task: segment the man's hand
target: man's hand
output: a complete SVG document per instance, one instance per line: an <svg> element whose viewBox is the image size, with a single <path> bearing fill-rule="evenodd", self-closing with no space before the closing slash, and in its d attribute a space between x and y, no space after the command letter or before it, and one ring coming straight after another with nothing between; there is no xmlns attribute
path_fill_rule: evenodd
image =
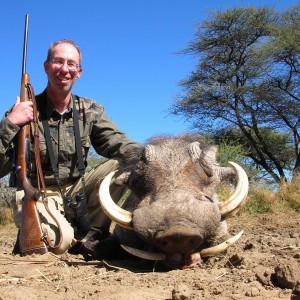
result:
<svg viewBox="0 0 300 300"><path fill-rule="evenodd" d="M20 102L20 98L18 97L17 96L16 102L11 112L10 112L8 116L8 120L12 123L16 125L21 126L33 120L33 105L32 101L26 101Z"/></svg>

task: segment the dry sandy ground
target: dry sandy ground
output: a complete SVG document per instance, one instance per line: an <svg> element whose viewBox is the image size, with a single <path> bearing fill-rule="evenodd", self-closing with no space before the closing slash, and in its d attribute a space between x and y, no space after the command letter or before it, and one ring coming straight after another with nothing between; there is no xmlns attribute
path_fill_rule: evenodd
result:
<svg viewBox="0 0 300 300"><path fill-rule="evenodd" d="M199 266L183 270L163 271L161 267L153 262L147 264L142 261L107 261L103 262L95 261L87 263L79 256L69 254L59 257L50 254L26 257L14 256L10 254L14 245L16 230L11 226L0 226L0 300L20 299L24 300L63 299L119 299L129 300L212 299L259 299L263 300L286 299L300 299L300 213L265 215L257 217L238 216L228 221L230 233L234 234L244 229L244 236L221 257L211 258Z"/></svg>

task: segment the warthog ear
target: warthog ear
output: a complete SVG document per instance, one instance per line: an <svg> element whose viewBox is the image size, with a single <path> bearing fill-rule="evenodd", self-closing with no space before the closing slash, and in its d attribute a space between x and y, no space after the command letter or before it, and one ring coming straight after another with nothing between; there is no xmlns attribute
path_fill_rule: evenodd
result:
<svg viewBox="0 0 300 300"><path fill-rule="evenodd" d="M155 146L151 145L146 145L144 149L143 157L145 162L150 162L156 160L157 156L156 153Z"/></svg>
<svg viewBox="0 0 300 300"><path fill-rule="evenodd" d="M200 158L200 162L202 166L204 171L208 177L210 177L214 175L215 171L219 170L219 166L217 162L216 161L217 147L213 146L211 146L207 151L203 151Z"/></svg>
<svg viewBox="0 0 300 300"><path fill-rule="evenodd" d="M206 150L201 149L201 144L198 142L193 142L189 144L189 149L188 151L193 161L199 161L206 175L210 177L213 176L215 170L217 170L218 165L216 161L216 157L217 147L213 146L211 146Z"/></svg>
<svg viewBox="0 0 300 300"><path fill-rule="evenodd" d="M188 149L189 154L191 157L193 161L195 161L201 158L200 157L200 156L202 152L202 149L200 147L200 143L198 142L194 142L189 145L189 151Z"/></svg>
<svg viewBox="0 0 300 300"><path fill-rule="evenodd" d="M114 179L114 183L118 185L122 185L127 184L128 180L129 177L131 172L125 172L123 173L116 178Z"/></svg>

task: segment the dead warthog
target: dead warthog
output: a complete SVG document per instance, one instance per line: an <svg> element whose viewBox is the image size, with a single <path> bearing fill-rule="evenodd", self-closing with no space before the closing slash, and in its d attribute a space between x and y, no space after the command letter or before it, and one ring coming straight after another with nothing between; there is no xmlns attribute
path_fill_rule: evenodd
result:
<svg viewBox="0 0 300 300"><path fill-rule="evenodd" d="M228 239L227 227L225 219L237 211L241 204L246 198L248 191L248 179L246 174L240 166L233 162L229 162L231 167L221 167L216 160L216 154L217 148L197 141L192 141L190 136L176 138L158 137L153 139L145 146L138 159L134 160L128 169L120 176L115 179L116 183L129 185L131 193L121 208L114 203L109 192L109 185L115 173L110 173L103 181L99 190L99 196L102 207L107 216L118 224L113 232L124 249L134 255L147 259L162 260L168 265L174 268L180 268L192 265L200 261L202 257L212 256L224 251L242 236L242 231L236 235ZM220 203L217 198L216 189L220 183L234 177L238 178L235 190L228 200Z"/></svg>

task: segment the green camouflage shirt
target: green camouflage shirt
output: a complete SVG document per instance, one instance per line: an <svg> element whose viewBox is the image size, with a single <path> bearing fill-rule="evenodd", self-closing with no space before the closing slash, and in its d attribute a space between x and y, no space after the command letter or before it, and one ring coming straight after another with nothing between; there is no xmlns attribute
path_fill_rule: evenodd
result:
<svg viewBox="0 0 300 300"><path fill-rule="evenodd" d="M106 114L103 107L91 99L72 95L68 110L62 114L57 112L51 102L47 98L46 90L44 92L36 96L38 112L38 122L40 145L40 156L46 185L55 185L56 182L54 178L44 133L44 129L41 120L41 115L46 116L48 121L55 159L58 163L59 177L62 184L73 182L80 176L77 167L77 157L75 143L75 137L73 123L73 102L74 100L79 116L79 127L84 161L86 161L89 149L92 146L98 154L104 157L109 158L121 159L124 153L132 148L141 147L141 145L130 139L122 132L116 126ZM8 111L0 122L0 177L4 176L10 171L12 164L13 141L20 128L10 122L7 118ZM32 137L31 152L31 158L34 163L33 139ZM32 181L35 182L35 174L31 174ZM34 129L32 124L32 134Z"/></svg>

